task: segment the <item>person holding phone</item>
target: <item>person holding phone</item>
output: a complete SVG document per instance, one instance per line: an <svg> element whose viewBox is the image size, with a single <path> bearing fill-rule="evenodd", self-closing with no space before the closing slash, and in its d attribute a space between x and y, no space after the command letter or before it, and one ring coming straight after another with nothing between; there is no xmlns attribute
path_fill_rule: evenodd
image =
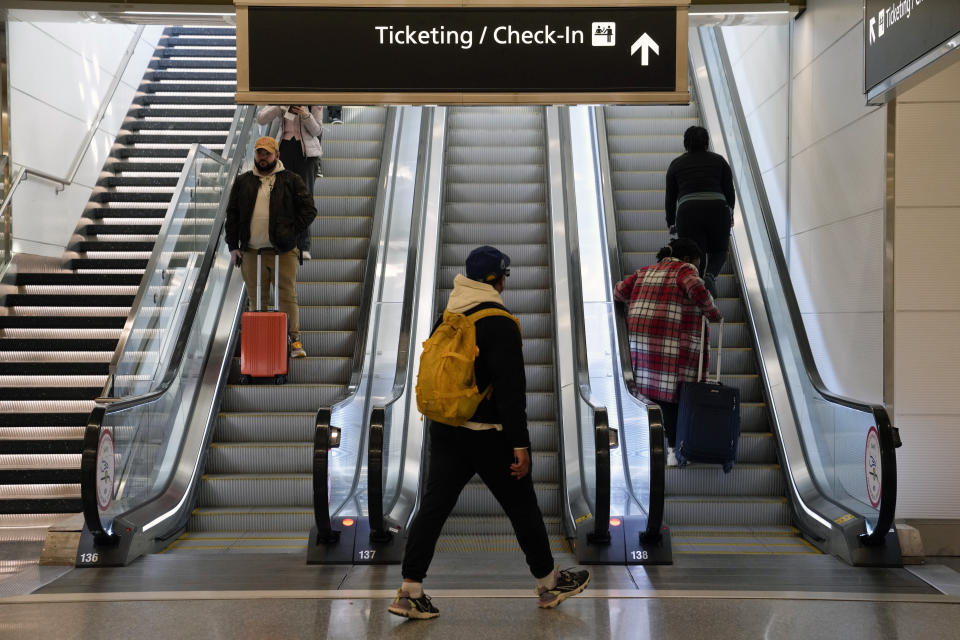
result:
<svg viewBox="0 0 960 640"><path fill-rule="evenodd" d="M262 108L257 115L258 124L266 124L278 118L282 121L277 140L279 148L279 157L285 168L297 174L303 179L309 194L314 195L315 180L319 173L320 160L323 154L321 143L322 131L323 105L272 105ZM301 253L300 259L309 258L311 245L309 230L298 241L297 245Z"/></svg>

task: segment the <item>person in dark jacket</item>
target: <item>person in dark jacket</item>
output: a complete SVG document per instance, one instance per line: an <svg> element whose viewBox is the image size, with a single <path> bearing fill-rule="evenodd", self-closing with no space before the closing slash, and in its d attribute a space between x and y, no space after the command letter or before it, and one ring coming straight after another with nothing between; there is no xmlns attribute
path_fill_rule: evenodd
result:
<svg viewBox="0 0 960 640"><path fill-rule="evenodd" d="M275 256L279 254L278 307L288 315L288 334L291 358L306 357L300 338L299 313L296 286L296 278L299 261L298 237L306 230L317 215L312 196L303 181L297 174L285 169L278 157L278 146L275 139L264 135L255 142L255 168L237 177L232 187L226 213L225 238L235 266L240 266L251 304L255 305L257 253L261 255L261 278L265 308L274 278Z"/></svg>
<svg viewBox="0 0 960 640"><path fill-rule="evenodd" d="M730 230L733 224L733 208L735 204L735 194L730 166L723 157L708 150L710 136L704 127L691 126L685 131L684 138L685 153L672 161L667 171L665 205L667 226L681 238L689 238L696 242L706 255L706 263L702 271L705 285L713 296L718 296L715 281L726 261L728 251Z"/></svg>
<svg viewBox="0 0 960 640"><path fill-rule="evenodd" d="M589 571L555 570L548 537L530 474L530 443L526 414L526 388L520 329L511 317L491 316L475 321L478 354L474 363L477 387L483 389L492 384L492 394L482 401L473 416L460 427L431 421L429 470L422 502L409 530L402 567L403 582L388 611L403 617L424 619L436 617L439 613L424 593L422 585L443 526L464 487L474 474L478 474L507 513L532 574L536 580L539 607L551 608L585 588L590 578ZM472 251L466 259L466 275L456 275L446 310L466 315L492 306L505 309L501 296L509 273L510 258L493 247L483 246Z"/></svg>

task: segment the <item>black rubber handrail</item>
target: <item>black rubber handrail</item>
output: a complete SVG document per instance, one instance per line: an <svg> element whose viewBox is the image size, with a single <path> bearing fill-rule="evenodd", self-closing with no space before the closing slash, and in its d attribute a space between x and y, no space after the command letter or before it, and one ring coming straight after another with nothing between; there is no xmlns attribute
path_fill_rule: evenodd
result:
<svg viewBox="0 0 960 640"><path fill-rule="evenodd" d="M596 544L609 544L611 540L610 532L611 468L610 454L611 446L609 422L606 408L599 408L591 406L593 410L594 423L596 479L596 494L594 510L594 531L587 535L589 542Z"/></svg>
<svg viewBox="0 0 960 640"><path fill-rule="evenodd" d="M370 526L370 539L375 542L386 542L390 540L393 534L386 526L384 515L384 490L383 481L384 455L385 410L381 407L375 407L371 413L370 426L368 436L368 484L367 488L368 498L368 519Z"/></svg>
<svg viewBox="0 0 960 640"><path fill-rule="evenodd" d="M650 494L647 527L640 535L642 542L655 542L662 536L665 494L666 447L662 411L660 406L646 398L637 390L631 359L627 329L625 308L622 303L615 303L615 309L619 362L623 378L631 396L646 407L648 422L650 461L649 475L650 483Z"/></svg>
<svg viewBox="0 0 960 640"><path fill-rule="evenodd" d="M212 226L212 230L184 318L179 330L174 348L164 376L156 389L149 393L121 398L100 397L90 415L84 435L81 463L81 500L86 526L98 544L111 544L118 540L117 534L107 531L101 519L97 499L97 451L105 418L109 414L153 402L163 396L169 389L177 375L214 260L221 237L225 218L229 189L225 187ZM228 164L223 158L205 149L198 144L194 144L189 151L178 186L170 205L171 208L178 206L178 194L182 192L185 178L191 171L198 153L223 164ZM170 217L168 213L142 281L148 282L156 265ZM253 120L250 116L239 134L237 149L245 148ZM228 176L235 176L240 167L243 154L238 152L231 161L228 170ZM142 283L130 315L134 317L144 295L146 288ZM104 393L109 393L115 371L115 359ZM117 346L118 352L125 346L125 340ZM129 322L125 332L129 333Z"/></svg>
<svg viewBox="0 0 960 640"><path fill-rule="evenodd" d="M312 470L314 482L313 495L314 517L317 528L317 538L312 544L332 544L339 541L341 532L333 529L331 520L330 507L330 495L328 489L327 479L329 475L329 450L339 446L340 434L340 429L330 426L331 412L331 407L321 407L317 413L313 453L313 466ZM316 483L318 478L323 480L321 484Z"/></svg>
<svg viewBox="0 0 960 640"><path fill-rule="evenodd" d="M876 525L871 533L861 534L860 539L864 545L882 545L894 522L897 491L897 473L895 449L902 445L898 429L894 427L884 406L857 400L831 392L823 382L811 348L779 237L754 154L746 153L755 193L759 201L766 237L764 241L770 245L780 286L789 314L806 374L815 391L826 400L873 416L878 432L881 451L881 501ZM711 30L716 39L722 81L715 85L726 88L736 122L726 124L724 131L731 126L736 128L735 135L739 136L747 150L754 148L733 78L732 67L725 48L722 32L718 26Z"/></svg>

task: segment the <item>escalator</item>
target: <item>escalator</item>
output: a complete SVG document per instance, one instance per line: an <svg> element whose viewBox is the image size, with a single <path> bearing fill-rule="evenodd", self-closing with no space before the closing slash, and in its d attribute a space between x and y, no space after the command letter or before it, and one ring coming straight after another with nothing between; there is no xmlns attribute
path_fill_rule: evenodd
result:
<svg viewBox="0 0 960 640"><path fill-rule="evenodd" d="M324 127L323 178L316 179L314 196L319 215L311 226L312 258L305 260L297 275L302 339L308 358L291 360L288 382L282 386L264 384L239 385L239 352L235 353L199 491L198 503L184 533L169 547L168 552L240 551L303 552L313 520L312 453L317 406L332 404L344 395L352 373L360 314L361 294L376 206L386 114L384 107L345 107L343 124Z"/></svg>
<svg viewBox="0 0 960 640"><path fill-rule="evenodd" d="M45 526L67 514L80 512L80 463L84 426L106 383L112 358L192 142L198 142L217 152L222 151L235 111L234 28L171 27L165 30L62 260L18 258L3 282L4 304L0 313L0 524ZM207 232L198 226L196 236Z"/></svg>
<svg viewBox="0 0 960 640"><path fill-rule="evenodd" d="M757 365L751 329L741 296L741 287L734 273L730 258L717 280L719 307L725 318L721 383L739 389L741 402L741 437L733 470L725 475L716 465L690 464L684 468L667 467L664 517L671 527L675 554L710 553L818 553L804 541L792 524L783 471L780 466ZM683 151L683 134L687 127L700 124L698 105L693 101L689 106L604 106L610 173L614 197L616 227L622 273L616 274L618 280L656 261L656 252L669 241L663 209L665 177L668 164ZM716 325L711 328L710 364L715 372L718 333Z"/></svg>
<svg viewBox="0 0 960 640"><path fill-rule="evenodd" d="M444 191L434 318L444 310L455 275L463 272L465 258L475 246L493 245L511 257L511 271L503 296L506 307L519 318L522 333L527 391L527 414L531 443L532 471L535 489L554 552L567 550L561 520L562 495L558 395L555 391L553 293L546 167L546 126L542 107L462 107L448 110ZM437 550L443 552L509 551L519 549L508 518L477 476L465 488L442 533Z"/></svg>

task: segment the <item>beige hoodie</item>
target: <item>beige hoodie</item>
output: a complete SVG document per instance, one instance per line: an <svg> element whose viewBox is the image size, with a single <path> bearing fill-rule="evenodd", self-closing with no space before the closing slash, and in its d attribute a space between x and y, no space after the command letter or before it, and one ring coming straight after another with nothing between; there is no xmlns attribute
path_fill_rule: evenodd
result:
<svg viewBox="0 0 960 640"><path fill-rule="evenodd" d="M252 172L260 178L261 183L258 191L250 224L250 239L247 247L254 250L268 248L272 246L269 234L269 209L270 195L276 179L275 174L285 169L283 163L278 159L275 168L268 174L262 174L255 165Z"/></svg>
<svg viewBox="0 0 960 640"><path fill-rule="evenodd" d="M446 309L452 313L462 313L482 303L492 302L500 305L504 305L501 295L490 285L472 280L459 273L454 280L454 287L450 295Z"/></svg>

